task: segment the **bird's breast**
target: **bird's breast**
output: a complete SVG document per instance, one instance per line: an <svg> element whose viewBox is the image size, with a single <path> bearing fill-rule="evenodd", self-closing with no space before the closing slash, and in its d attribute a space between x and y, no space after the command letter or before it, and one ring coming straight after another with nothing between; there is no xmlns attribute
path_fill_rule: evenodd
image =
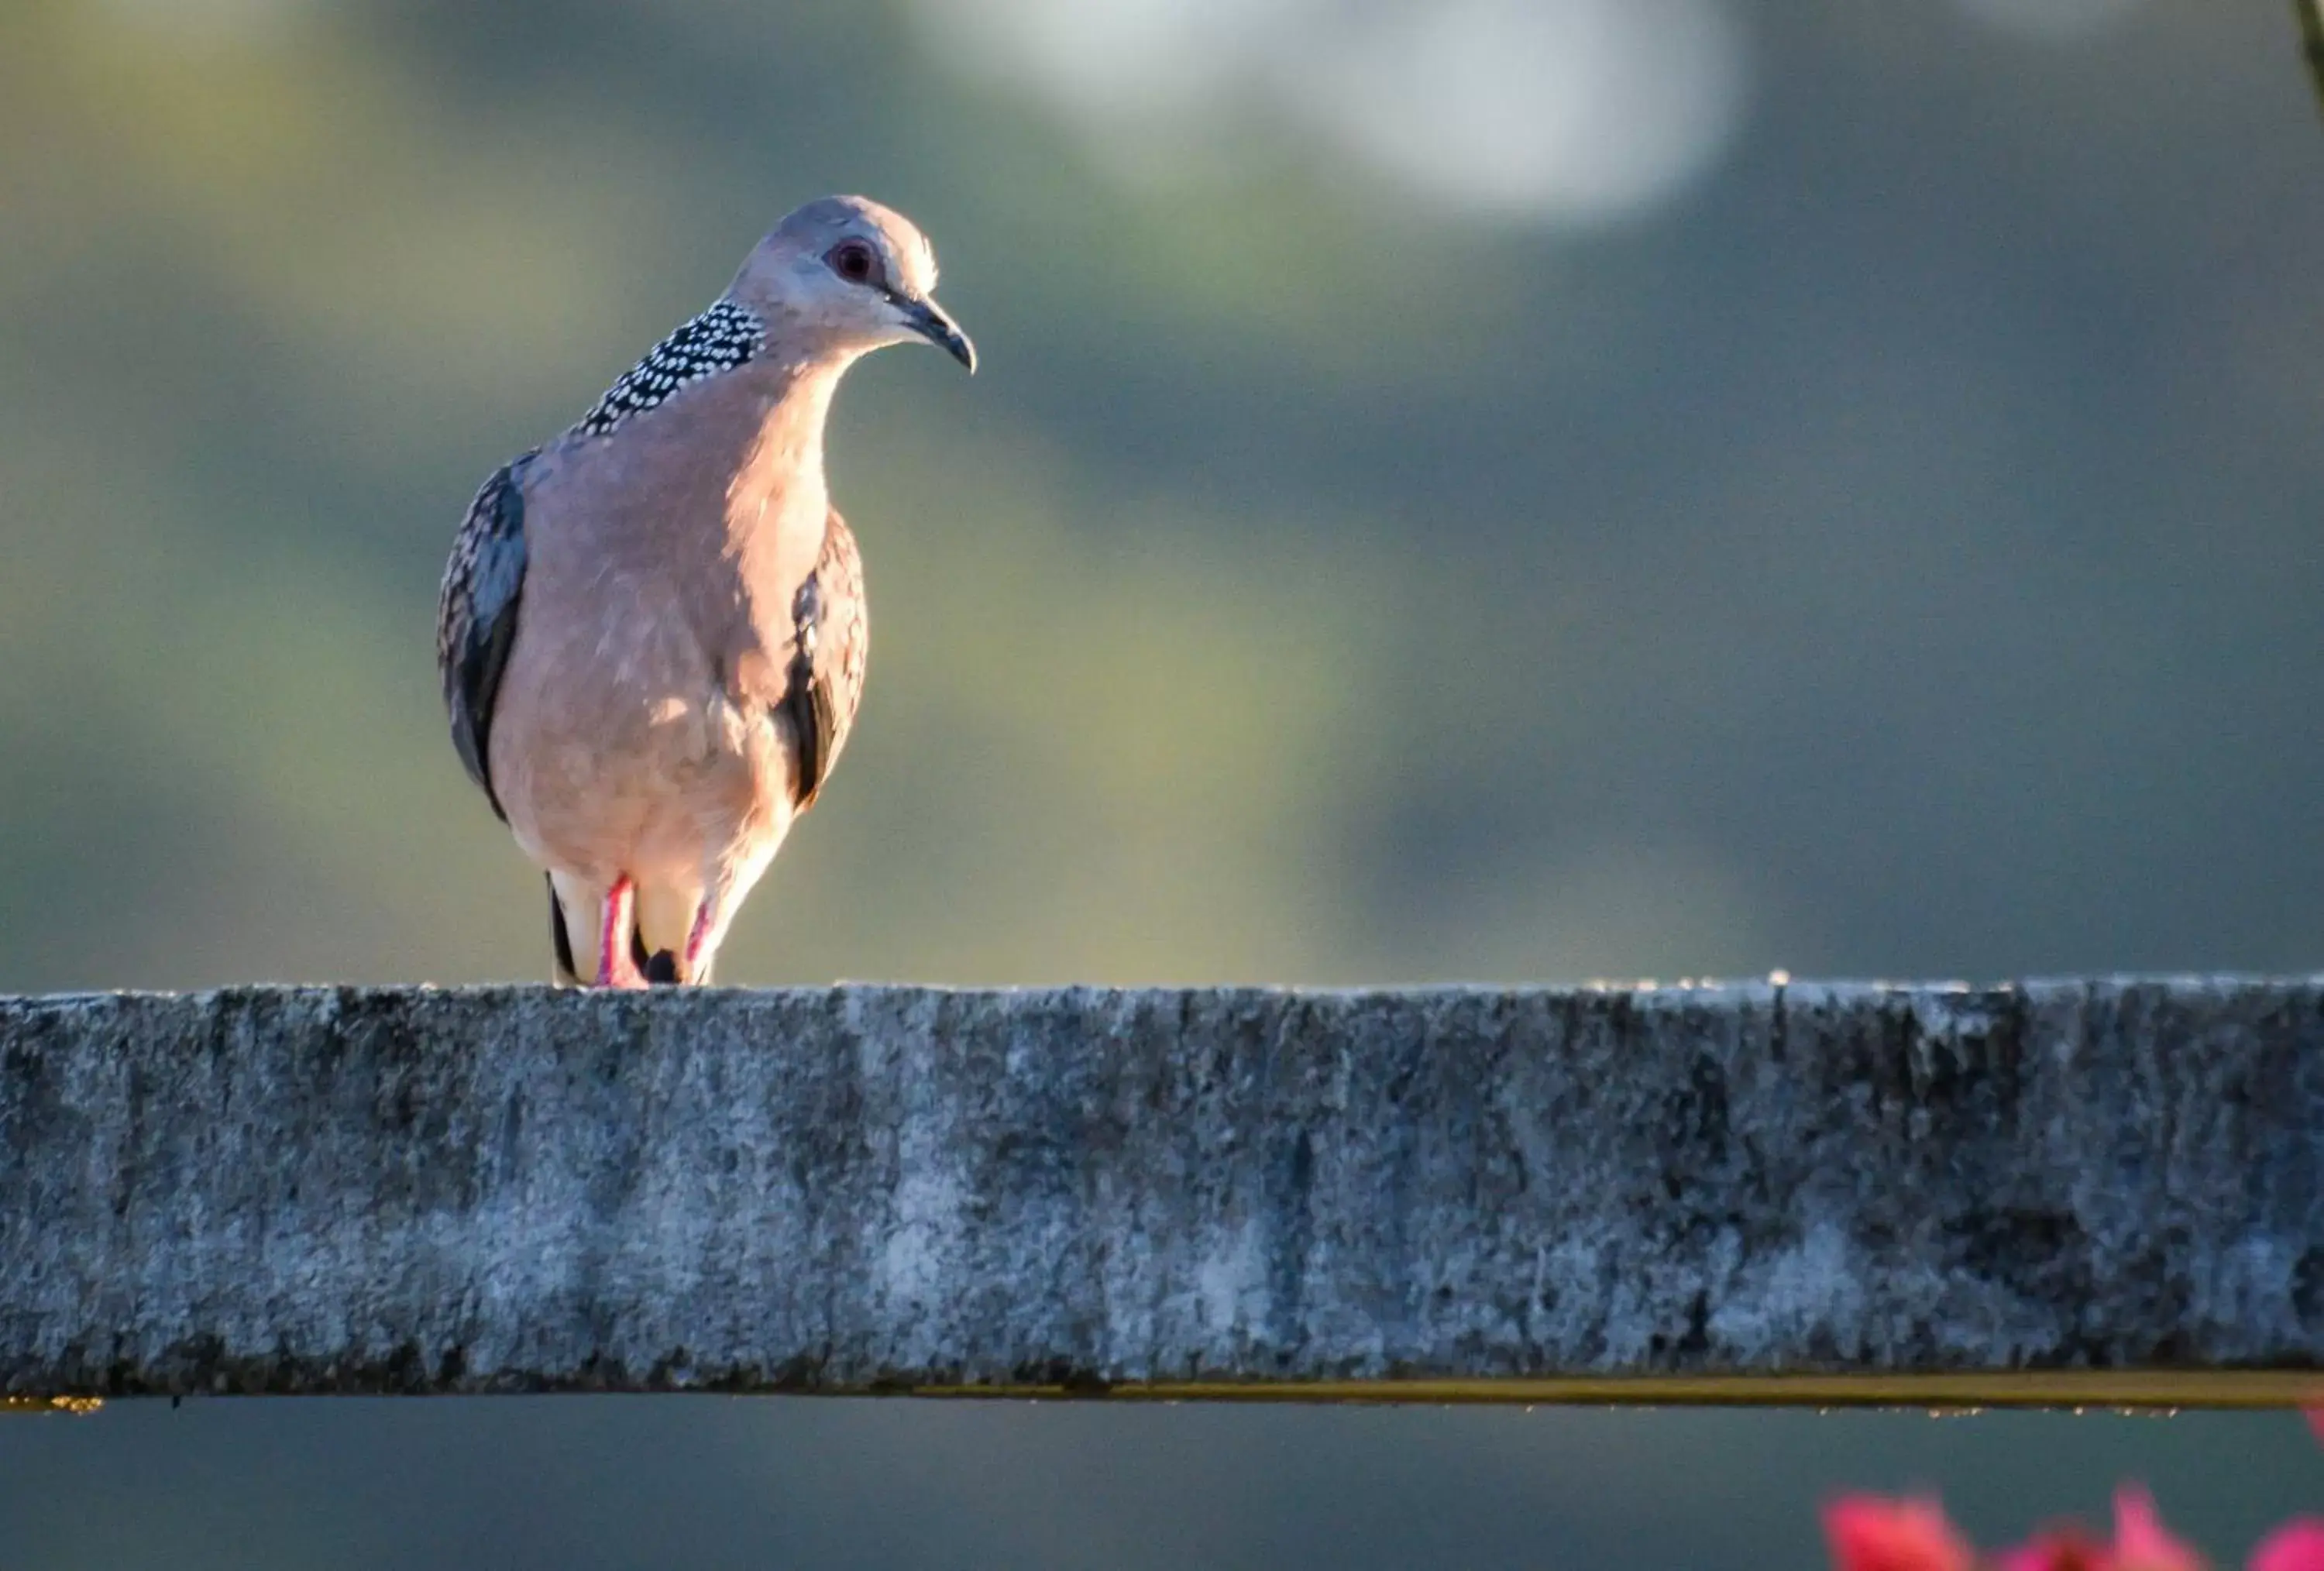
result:
<svg viewBox="0 0 2324 1571"><path fill-rule="evenodd" d="M764 834L785 792L784 765L772 716L752 691L777 667L750 617L730 594L708 597L667 575L609 577L588 615L521 629L507 679L511 705L493 749L494 780L519 839L537 861L595 876L678 876L733 855Z"/></svg>

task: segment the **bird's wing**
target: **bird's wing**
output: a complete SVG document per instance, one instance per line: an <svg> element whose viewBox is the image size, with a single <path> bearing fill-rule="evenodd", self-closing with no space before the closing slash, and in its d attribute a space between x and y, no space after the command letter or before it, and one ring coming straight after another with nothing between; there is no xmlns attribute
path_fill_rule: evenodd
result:
<svg viewBox="0 0 2324 1571"><path fill-rule="evenodd" d="M785 694L777 709L789 732L797 762L796 807L801 811L813 803L844 745L860 701L868 652L868 629L860 558L853 534L835 510L829 514L818 560L793 596L794 644Z"/></svg>
<svg viewBox="0 0 2324 1571"><path fill-rule="evenodd" d="M530 452L493 474L478 492L457 534L441 586L438 615L438 659L453 742L469 775L484 792L496 816L506 818L491 785L488 746L497 692L515 633L526 564L521 476L533 454Z"/></svg>

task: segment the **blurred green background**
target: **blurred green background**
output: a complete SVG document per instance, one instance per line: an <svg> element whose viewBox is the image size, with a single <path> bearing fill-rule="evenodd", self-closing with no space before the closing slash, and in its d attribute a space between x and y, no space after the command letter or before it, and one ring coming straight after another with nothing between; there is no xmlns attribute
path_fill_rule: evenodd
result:
<svg viewBox="0 0 2324 1571"><path fill-rule="evenodd" d="M862 189L925 226L985 365L972 383L933 356L882 355L850 377L832 436L834 491L863 541L874 611L871 688L846 762L742 919L721 968L732 982L1362 981L2313 967L2324 948L2322 446L2312 439L2324 331L2324 136L2276 0L913 0L785 6L746 0L7 0L0 27L0 989L545 976L540 887L455 762L431 670L434 586L453 526L484 474L576 417L644 348L718 292L755 236L801 199ZM118 1411L79 1426L0 1426L0 1513L35 1564L650 1565L657 1511L686 1515L683 1564L1411 1565L1794 1564L1812 1559L1812 1501L1842 1481L1942 1483L1997 1533L2144 1470L2172 1512L2235 1548L2324 1481L2289 1421L1990 1419L1959 1427L1860 1417L1239 1413L570 1401Z"/></svg>

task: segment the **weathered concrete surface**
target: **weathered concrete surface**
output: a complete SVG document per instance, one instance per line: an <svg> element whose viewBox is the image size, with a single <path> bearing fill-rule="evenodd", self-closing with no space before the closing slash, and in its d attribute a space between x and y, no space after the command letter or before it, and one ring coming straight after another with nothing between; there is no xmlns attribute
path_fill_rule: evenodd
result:
<svg viewBox="0 0 2324 1571"><path fill-rule="evenodd" d="M796 1388L2080 1368L2313 1367L2324 1344L2324 984L2189 981L1960 991L1820 986L1416 993L803 991L587 995L532 990L299 990L0 999L0 1392Z"/></svg>

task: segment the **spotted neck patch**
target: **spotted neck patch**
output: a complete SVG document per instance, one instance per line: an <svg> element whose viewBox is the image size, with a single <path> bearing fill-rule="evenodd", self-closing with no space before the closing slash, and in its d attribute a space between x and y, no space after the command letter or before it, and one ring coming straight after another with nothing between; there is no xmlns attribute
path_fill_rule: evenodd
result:
<svg viewBox="0 0 2324 1571"><path fill-rule="evenodd" d="M737 367L754 356L764 346L764 327L756 316L732 301L719 300L654 347L639 364L619 378L582 420L578 428L585 435L604 436L631 416L660 404L684 384Z"/></svg>

